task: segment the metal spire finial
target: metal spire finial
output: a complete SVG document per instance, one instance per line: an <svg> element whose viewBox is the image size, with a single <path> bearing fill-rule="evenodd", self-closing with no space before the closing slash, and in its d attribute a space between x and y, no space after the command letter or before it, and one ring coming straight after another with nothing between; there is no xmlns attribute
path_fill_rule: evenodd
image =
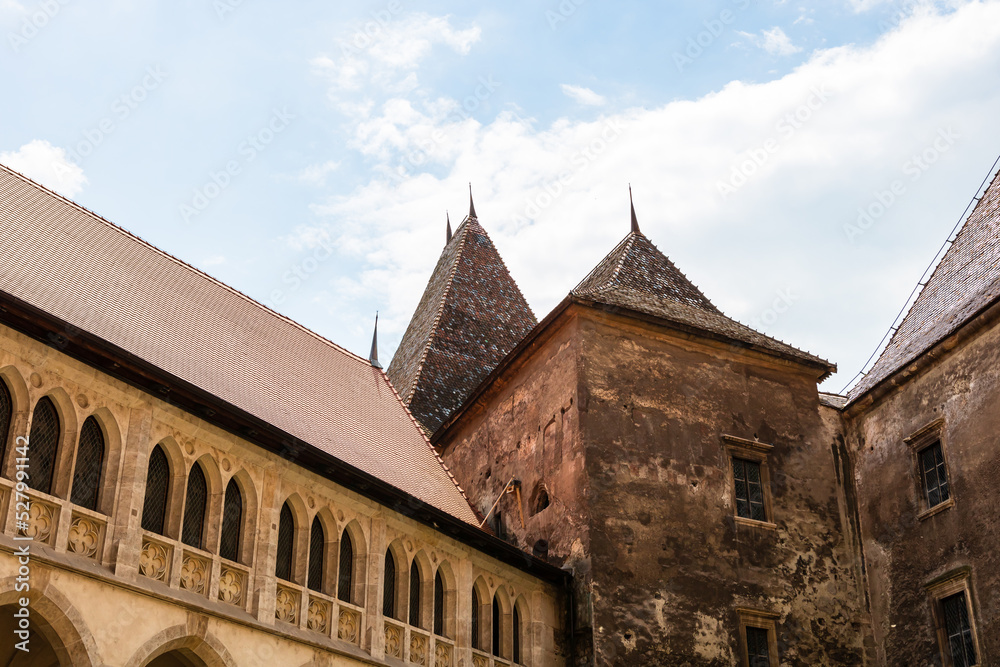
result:
<svg viewBox="0 0 1000 667"><path fill-rule="evenodd" d="M382 367L378 360L377 343L377 332L378 312L376 312L375 324L373 334L372 344L369 357L369 360L373 368L381 369Z"/></svg>
<svg viewBox="0 0 1000 667"><path fill-rule="evenodd" d="M639 227L632 197L631 185L629 184L630 205L631 211L631 233L641 233Z"/></svg>
<svg viewBox="0 0 1000 667"><path fill-rule="evenodd" d="M451 241L453 234L452 229L450 223L450 216L446 210L446 219L447 223L446 226L446 245Z"/></svg>
<svg viewBox="0 0 1000 667"><path fill-rule="evenodd" d="M475 210L472 193L471 181L469 184L470 202L469 219L477 219L477 215Z"/></svg>

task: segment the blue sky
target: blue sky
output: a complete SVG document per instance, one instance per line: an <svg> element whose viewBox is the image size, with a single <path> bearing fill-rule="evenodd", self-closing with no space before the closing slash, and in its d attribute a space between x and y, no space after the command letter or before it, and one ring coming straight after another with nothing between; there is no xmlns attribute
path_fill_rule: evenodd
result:
<svg viewBox="0 0 1000 667"><path fill-rule="evenodd" d="M823 387L837 391L865 362L1000 151L1000 2L894 2L890 0L650 2L577 0L478 4L449 2L265 3L258 0L140 1L0 0L0 72L6 97L0 108L0 160L355 352L366 355L375 311L379 309L382 359L391 357L443 245L445 210L456 224L467 210L466 184L473 181L478 214L539 318L545 315L628 230L628 183L645 233L728 315L839 364L841 372Z"/></svg>

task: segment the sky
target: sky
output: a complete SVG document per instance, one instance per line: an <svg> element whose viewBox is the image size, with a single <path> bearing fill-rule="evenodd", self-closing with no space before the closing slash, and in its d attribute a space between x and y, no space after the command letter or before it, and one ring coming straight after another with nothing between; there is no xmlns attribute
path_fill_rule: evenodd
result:
<svg viewBox="0 0 1000 667"><path fill-rule="evenodd" d="M382 363L391 359L444 244L446 213L456 226L468 211L468 183L472 183L477 213L539 320L543 317L629 232L629 184L642 230L728 316L838 364L839 372L821 387L839 392L863 366L995 163L1000 145L1000 1L786 0L705 0L682 2L560 0L484 3L382 1L267 3L257 0L0 0L0 161L359 355L367 356L376 310Z"/></svg>

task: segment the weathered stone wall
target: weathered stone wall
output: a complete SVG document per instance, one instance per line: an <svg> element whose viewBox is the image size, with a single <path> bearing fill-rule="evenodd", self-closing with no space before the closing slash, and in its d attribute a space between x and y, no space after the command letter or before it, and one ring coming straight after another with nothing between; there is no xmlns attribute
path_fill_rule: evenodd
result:
<svg viewBox="0 0 1000 667"><path fill-rule="evenodd" d="M471 643L472 592L474 585L488 603L496 594L503 617L504 654L511 655L513 609L517 606L523 625L523 664L558 665L565 662L556 645L563 635L562 594L552 586L297 465L6 327L0 327L0 374L13 397L14 415L0 477L0 606L4 611L0 629L9 629L6 613L24 593L30 596L33 628L44 629L64 653L63 665L139 665L160 650L184 647L208 665L386 664L392 659L423 652L431 665L439 646L453 663L474 664ZM62 428L53 494L32 492L30 592L17 592L17 540L14 438L28 434L33 407L45 395L55 402ZM69 498L78 433L85 419L93 414L99 421L107 442L98 512L76 506ZM167 451L172 478L165 535L155 535L141 528L148 456L157 443ZM186 546L179 539L187 475L196 463L206 472L209 495L205 549ZM230 479L236 479L244 495L244 548L237 564L219 557L222 496ZM274 575L279 511L287 499L296 522L292 582L278 581ZM325 576L320 592L305 587L310 527L317 517L325 533ZM354 543L352 601L343 603L336 595L339 543L346 530ZM396 556L396 620L383 618L384 559L387 548ZM420 628L407 623L409 573L418 567L423 589ZM435 572L441 572L444 584L444 638L430 633ZM488 643L491 605L480 610L480 626ZM493 664L490 655L479 653L484 665Z"/></svg>
<svg viewBox="0 0 1000 667"><path fill-rule="evenodd" d="M580 426L589 482L596 664L676 664L729 666L741 663L738 607L777 614L777 645L782 665L863 665L863 604L857 583L856 560L844 531L848 513L844 490L838 483L837 420L821 418L815 377L798 367L676 335L650 325L592 311L592 316L581 318ZM768 457L774 526L750 525L735 520L730 460L723 434L774 444Z"/></svg>
<svg viewBox="0 0 1000 667"><path fill-rule="evenodd" d="M1000 493L996 482L1000 477L1000 325L993 323L872 404L864 400L848 409L849 439L857 461L858 493L872 608L873 627L881 665L941 665L942 659L935 627L932 598L924 586L946 574L970 567L971 589L981 655L979 664L989 665L1000 658L1000 524ZM904 440L936 419L944 419L941 430L954 505L920 519L923 508L916 454Z"/></svg>

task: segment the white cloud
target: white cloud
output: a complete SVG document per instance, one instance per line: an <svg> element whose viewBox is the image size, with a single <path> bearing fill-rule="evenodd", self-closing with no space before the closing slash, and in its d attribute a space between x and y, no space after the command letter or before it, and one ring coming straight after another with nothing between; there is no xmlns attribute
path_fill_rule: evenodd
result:
<svg viewBox="0 0 1000 667"><path fill-rule="evenodd" d="M444 208L451 206L454 227L465 204L466 182L474 182L478 214L538 316L544 316L628 230L627 183L632 182L641 227L726 313L811 351L832 357L853 373L869 353L950 225L1000 144L1000 2L972 2L949 13L920 12L867 48L850 46L817 51L786 77L763 83L734 82L702 98L625 111L583 122L563 118L540 130L508 111L486 124L448 114L458 102L439 99L431 109L396 100L356 131L355 146L396 176L374 179L347 196L331 198L313 207L321 223L298 229L288 241L306 248L327 234L347 260L363 265L355 279L367 299L383 302L385 348L390 351L405 327L444 242ZM904 182L906 192L861 238L848 239L844 228L896 179ZM949 127L959 138L915 183L903 170L911 156L920 155ZM724 199L719 188L741 170L750 171L745 183ZM426 161L397 172L404 155L423 149ZM794 303L773 305L791 289Z"/></svg>
<svg viewBox="0 0 1000 667"><path fill-rule="evenodd" d="M87 181L82 168L70 161L64 149L54 146L43 140L34 140L14 151L0 153L0 162L37 182L70 198L81 192Z"/></svg>
<svg viewBox="0 0 1000 667"><path fill-rule="evenodd" d="M601 106L606 104L606 98L590 89L589 88L567 84L561 84L562 92L580 104L592 106Z"/></svg>
<svg viewBox="0 0 1000 667"><path fill-rule="evenodd" d="M744 32L738 32L745 37L754 45L762 49L770 55L783 56L790 55L802 51L802 48L793 44L788 36L781 27L776 26L768 30L762 30L760 35Z"/></svg>
<svg viewBox="0 0 1000 667"><path fill-rule="evenodd" d="M338 168L341 162L331 160L321 164L311 165L300 172L297 178L304 183L315 186L321 186L325 184L327 175Z"/></svg>

